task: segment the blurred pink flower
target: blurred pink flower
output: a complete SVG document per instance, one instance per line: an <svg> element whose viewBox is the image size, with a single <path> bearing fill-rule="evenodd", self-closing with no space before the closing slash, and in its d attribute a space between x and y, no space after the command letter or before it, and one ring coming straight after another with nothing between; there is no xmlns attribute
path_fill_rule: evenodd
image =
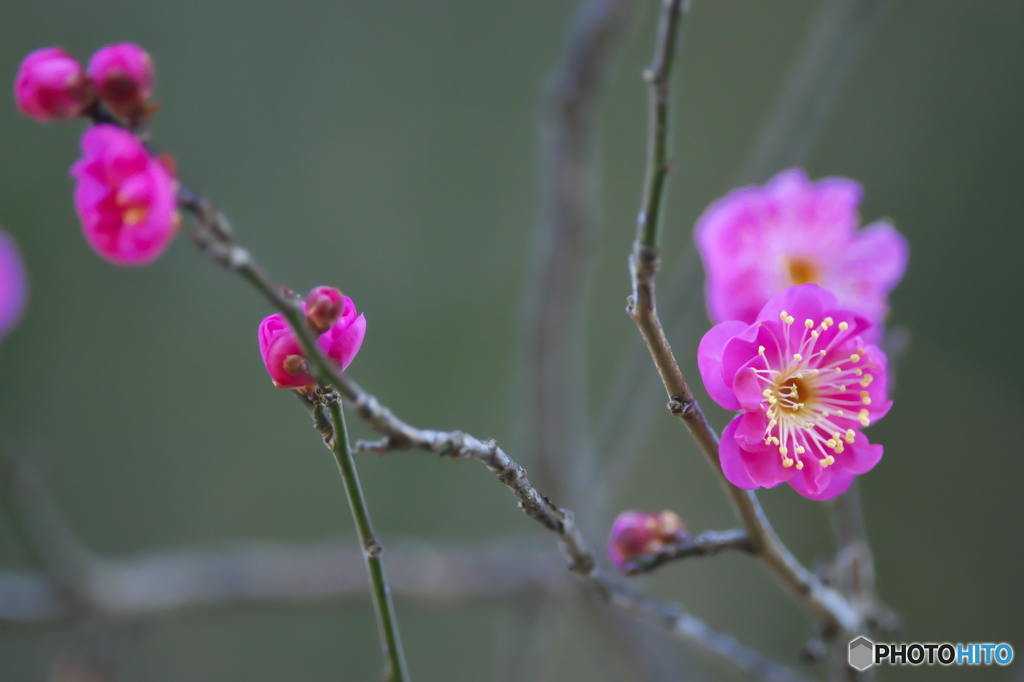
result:
<svg viewBox="0 0 1024 682"><path fill-rule="evenodd" d="M720 459L726 478L739 488L773 487L788 481L800 494L811 499L828 499L846 490L855 475L870 471L882 457L882 446L870 444L860 430L883 417L892 406L887 396L886 356L862 337L872 324L864 317L842 308L834 294L814 284L787 287L764 306L753 325L735 320L716 325L703 337L698 350L698 364L708 394L725 409L742 411L724 430L720 444Z"/></svg>
<svg viewBox="0 0 1024 682"><path fill-rule="evenodd" d="M619 514L615 520L609 534L607 549L609 557L618 568L623 569L637 557L655 552L670 543L681 540L687 536L687 531L678 515L671 511L665 511L658 513L639 511L627 511Z"/></svg>
<svg viewBox="0 0 1024 682"><path fill-rule="evenodd" d="M88 74L95 85L99 98L118 114L127 116L143 110L146 101L152 95L154 87L154 65L150 56L144 49L132 43L121 43L100 48L90 59L87 69Z"/></svg>
<svg viewBox="0 0 1024 682"><path fill-rule="evenodd" d="M715 324L736 319L750 324L772 296L788 286L815 282L837 294L840 306L880 324L888 309L887 294L901 279L908 259L908 244L893 226L881 220L858 231L859 219L857 208L862 196L861 185L850 179L834 177L811 182L801 169L790 169L775 176L766 185L739 188L709 206L697 222L694 235L707 272L707 295L710 317Z"/></svg>
<svg viewBox="0 0 1024 682"><path fill-rule="evenodd" d="M259 341L261 356L275 386L290 389L314 385L315 381L308 371L304 352L283 314L278 313L264 318L259 328ZM350 298L342 296L342 313L328 329L318 336L318 345L327 357L331 359L340 370L344 371L354 359L362 344L366 330L366 322L363 314L358 314L354 304ZM302 308L305 314L308 306L304 302Z"/></svg>
<svg viewBox="0 0 1024 682"><path fill-rule="evenodd" d="M57 46L32 51L21 63L14 85L14 94L18 108L26 115L38 121L67 120L80 114L94 99L94 91L79 62Z"/></svg>
<svg viewBox="0 0 1024 682"><path fill-rule="evenodd" d="M27 282L26 271L17 247L13 239L5 232L0 229L0 338L4 337L20 319L27 297Z"/></svg>
<svg viewBox="0 0 1024 682"><path fill-rule="evenodd" d="M83 157L72 166L71 173L77 180L74 197L76 207L87 241L100 256L113 263L124 266L141 266L153 261L165 250L175 233L179 223L175 182L165 165L150 156L142 144L131 133L112 125L103 124L94 126L86 131L81 142Z"/></svg>

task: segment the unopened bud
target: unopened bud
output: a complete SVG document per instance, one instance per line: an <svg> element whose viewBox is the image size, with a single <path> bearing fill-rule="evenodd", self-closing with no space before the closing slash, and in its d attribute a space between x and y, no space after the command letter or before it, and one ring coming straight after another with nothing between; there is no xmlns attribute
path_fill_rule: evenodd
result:
<svg viewBox="0 0 1024 682"><path fill-rule="evenodd" d="M33 51L21 63L14 85L14 93L17 106L26 115L41 122L71 119L80 114L95 98L95 93L80 63L59 47L50 47Z"/></svg>
<svg viewBox="0 0 1024 682"><path fill-rule="evenodd" d="M683 539L688 533L679 516L670 510L659 513L636 511L627 511L619 514L612 526L608 539L607 550L610 558L621 570L638 557L656 552L668 545Z"/></svg>
<svg viewBox="0 0 1024 682"><path fill-rule="evenodd" d="M319 334L326 332L341 316L344 310L344 298L338 289L324 286L318 286L311 291L306 302L306 317L312 328Z"/></svg>
<svg viewBox="0 0 1024 682"><path fill-rule="evenodd" d="M153 62L149 54L139 46L131 43L121 43L102 48L96 52L90 60L87 71L95 86L100 99L119 115L131 117L139 115L146 111L146 102L153 93L154 83L154 69Z"/></svg>

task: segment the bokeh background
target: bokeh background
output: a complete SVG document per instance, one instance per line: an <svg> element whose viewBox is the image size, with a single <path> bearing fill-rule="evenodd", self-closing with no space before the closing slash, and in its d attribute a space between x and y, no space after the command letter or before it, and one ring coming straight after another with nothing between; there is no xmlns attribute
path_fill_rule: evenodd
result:
<svg viewBox="0 0 1024 682"><path fill-rule="evenodd" d="M181 173L225 208L243 239L278 279L301 291L320 283L340 286L368 316L369 336L350 373L412 423L516 441L513 390L516 312L538 210L538 110L541 91L575 7L575 0L272 3L217 0L165 2L9 0L0 6L0 75L11 82L22 56L38 46L60 44L85 60L100 45L130 39L151 51L159 70L156 144L177 156ZM866 38L806 165L812 176L849 175L865 184L864 219L891 216L912 244L910 266L893 299L893 323L907 327L912 341L900 364L895 409L869 433L887 455L861 486L883 596L905 619L904 641L1024 641L1021 569L1023 363L1019 357L1024 227L1024 3L892 0ZM241 540L314 540L353 533L333 463L293 399L270 385L256 350L256 326L269 309L243 283L212 266L182 238L152 267L120 270L99 260L82 241L73 211L68 166L76 156L81 123L41 126L20 117L9 97L0 109L0 222L20 241L31 275L31 302L23 322L0 347L0 427L9 440L44 463L54 494L82 540L104 557ZM685 26L674 108L676 167L667 211L665 277L692 246L691 228L704 206L728 190L777 96L818 1L698 2ZM381 664L368 600L303 608L233 610L160 619L133 630L120 658L119 680L373 680ZM600 121L603 229L590 313L589 398L600 427L618 363L642 342L622 310L643 159L645 96L639 73L649 57L656 3L650 2L633 28L612 76ZM416 680L502 680L538 618L558 620L538 679L627 679L578 616L509 600L456 603L397 600L410 665ZM513 536L554 544L482 466L410 454L362 460L361 473L380 537L472 544ZM804 617L757 565L740 555L670 566L641 585L791 664L810 631ZM650 438L615 455L636 462L609 507L677 510L693 529L731 527L731 513L711 473L674 419L659 412ZM821 508L784 488L765 492L762 500L784 538L808 564L826 556L832 545ZM0 680L42 680L68 632L0 629ZM885 679L1011 679L1014 670L919 669L888 672ZM738 679L735 675L674 644L681 679ZM0 527L0 568L26 566L8 528ZM672 341L688 367L706 319ZM601 543L611 519L579 519L594 544ZM729 416L708 404L711 421L722 427Z"/></svg>

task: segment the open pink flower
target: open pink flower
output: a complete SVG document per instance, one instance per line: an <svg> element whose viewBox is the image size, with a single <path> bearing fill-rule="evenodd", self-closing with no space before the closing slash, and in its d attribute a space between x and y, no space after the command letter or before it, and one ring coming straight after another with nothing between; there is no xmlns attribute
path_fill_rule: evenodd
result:
<svg viewBox="0 0 1024 682"><path fill-rule="evenodd" d="M5 232L0 229L0 338L4 337L19 320L24 307L27 296L27 281L25 268L16 245L12 238Z"/></svg>
<svg viewBox="0 0 1024 682"><path fill-rule="evenodd" d="M687 531L678 515L671 511L665 511L658 513L639 511L625 511L617 516L610 531L607 546L608 555L614 564L621 569L640 556L658 551L667 544L683 539L687 535Z"/></svg>
<svg viewBox="0 0 1024 682"><path fill-rule="evenodd" d="M841 306L879 324L888 310L887 294L899 281L907 264L908 249L905 239L888 223L879 221L858 231L859 219L857 209L863 190L854 180L836 177L810 182L802 169L790 169L775 176L766 185L738 188L707 208L696 224L695 238L707 272L707 297L710 316L715 324L736 319L750 324L771 297L789 285L816 283L836 293Z"/></svg>
<svg viewBox="0 0 1024 682"><path fill-rule="evenodd" d="M66 120L79 115L95 98L94 91L79 62L63 50L55 46L32 51L21 63L14 85L14 94L18 108L26 115L38 121Z"/></svg>
<svg viewBox="0 0 1024 682"><path fill-rule="evenodd" d="M698 349L698 364L709 395L725 409L742 411L724 430L720 444L719 456L727 480L741 488L773 487L788 481L799 493L811 499L828 499L846 490L855 475L870 471L882 457L882 446L870 444L860 431L889 412L885 353L863 338L872 324L865 318L841 307L835 295L814 284L787 287L766 304L753 324L733 320L713 327L703 338Z"/></svg>
<svg viewBox="0 0 1024 682"><path fill-rule="evenodd" d="M153 261L167 248L179 225L175 180L163 164L150 156L146 149L131 133L112 125L100 124L86 130L81 142L83 157L72 166L71 173L77 180L74 197L76 207L87 241L100 256L118 265L139 266Z"/></svg>
<svg viewBox="0 0 1024 682"><path fill-rule="evenodd" d="M290 389L312 386L316 382L308 372L304 352L283 314L278 313L264 318L259 328L259 342L261 355L275 386ZM361 347L366 331L366 322L363 314L358 314L354 304L349 297L342 296L342 313L325 332L319 335L318 344L325 355L333 361L340 370L345 370L353 360ZM307 311L307 304L302 303L303 313Z"/></svg>
<svg viewBox="0 0 1024 682"><path fill-rule="evenodd" d="M89 61L87 72L95 85L99 98L118 114L128 116L140 111L145 107L146 100L152 95L154 86L154 66L150 55L142 48L132 43L120 43L102 48L95 53Z"/></svg>

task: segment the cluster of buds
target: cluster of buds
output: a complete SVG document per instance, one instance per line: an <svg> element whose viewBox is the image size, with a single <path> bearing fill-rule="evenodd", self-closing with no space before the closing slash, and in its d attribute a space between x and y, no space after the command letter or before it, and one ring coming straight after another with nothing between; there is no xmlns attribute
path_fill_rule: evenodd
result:
<svg viewBox="0 0 1024 682"><path fill-rule="evenodd" d="M87 243L103 258L122 267L149 264L163 253L176 233L180 220L175 164L168 156L155 156L136 134L156 108L148 102L153 93L154 64L147 52L135 44L123 43L100 48L91 58L87 69L59 47L44 48L30 53L21 64L14 86L15 101L23 113L38 121L66 120L79 115L90 117L97 123L85 131L81 140L82 156L70 169L76 181L74 202ZM362 345L366 327L365 319L337 288L315 287L301 306L322 353L342 371L351 363ZM284 315L279 313L265 318L259 328L260 352L275 386L292 390L316 386L306 355ZM23 277L16 251L0 232L0 337L16 320L24 294Z"/></svg>
<svg viewBox="0 0 1024 682"><path fill-rule="evenodd" d="M142 48L129 42L103 47L93 55L86 69L73 57L59 47L42 48L31 53L22 61L14 86L15 100L20 110L26 115L38 121L60 121L87 114L97 101L102 102L118 115L133 121L143 117L149 109L148 100L153 93L154 71L152 59Z"/></svg>
<svg viewBox="0 0 1024 682"><path fill-rule="evenodd" d="M153 156L146 147L129 129L139 128L154 109L148 102L153 93L154 75L153 61L145 50L129 42L103 47L92 56L87 69L59 47L44 48L30 53L21 64L14 86L15 99L22 112L38 121L64 120L80 115L98 118L101 110L122 118L126 127L104 122L84 132L81 143L83 156L70 170L76 181L74 201L87 242L103 258L118 265L135 266L150 263L164 252L176 232L180 219L177 207L177 191L173 164L166 158Z"/></svg>
<svg viewBox="0 0 1024 682"><path fill-rule="evenodd" d="M317 335L317 344L326 357L333 362L338 369L344 371L353 360L361 347L366 331L366 322L364 316L358 313L352 300L334 288L321 286L313 289L302 306L307 322ZM287 389L302 389L315 386L316 382L311 374L308 360L302 347L284 315L278 313L264 318L259 328L259 345L262 358L275 386Z"/></svg>
<svg viewBox="0 0 1024 682"><path fill-rule="evenodd" d="M615 520L611 529L607 544L607 552L613 563L621 570L626 570L630 564L640 557L656 553L673 544L679 543L690 536L678 514L667 510L660 513L640 511L628 511L620 513Z"/></svg>

